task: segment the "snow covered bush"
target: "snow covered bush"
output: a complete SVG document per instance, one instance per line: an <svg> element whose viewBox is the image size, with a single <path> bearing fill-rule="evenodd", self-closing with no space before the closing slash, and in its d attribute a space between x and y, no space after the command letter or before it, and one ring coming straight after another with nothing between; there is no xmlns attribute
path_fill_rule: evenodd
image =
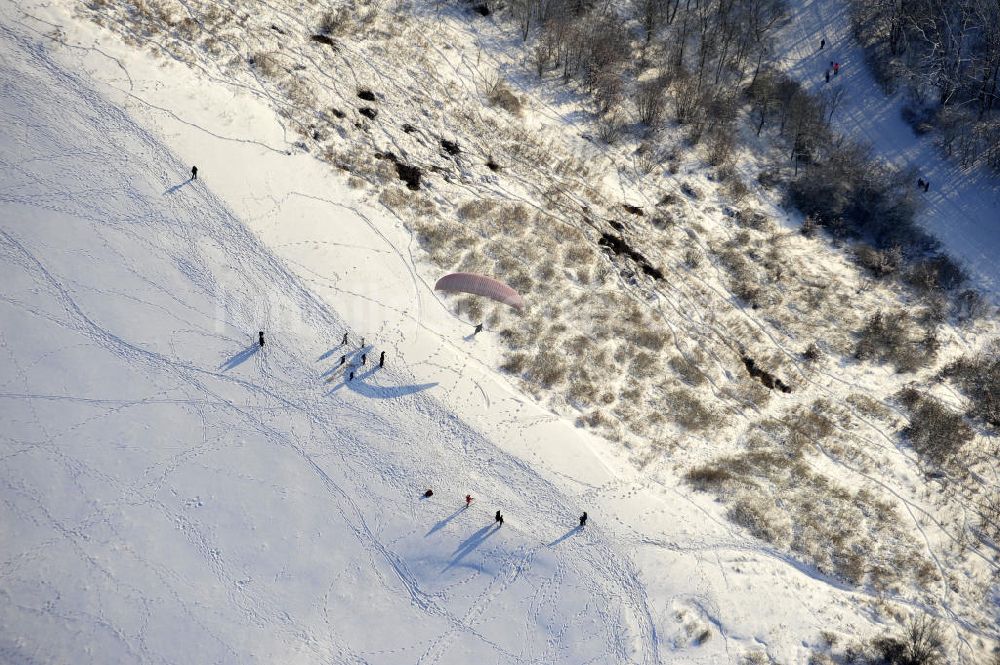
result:
<svg viewBox="0 0 1000 665"><path fill-rule="evenodd" d="M925 614L920 614L909 618L901 635L881 635L865 642L852 644L845 650L844 661L851 665L943 665L948 662L947 645L942 626L939 620Z"/></svg>
<svg viewBox="0 0 1000 665"><path fill-rule="evenodd" d="M901 310L888 313L879 310L869 317L860 333L854 356L860 360L878 360L892 362L899 372L912 372L924 366L935 357L937 349L936 338L929 334L921 334L907 313Z"/></svg>
<svg viewBox="0 0 1000 665"><path fill-rule="evenodd" d="M516 116L520 115L522 111L522 101L510 88L506 81L498 74L486 81L486 95L490 105L500 108L509 113Z"/></svg>
<svg viewBox="0 0 1000 665"><path fill-rule="evenodd" d="M960 358L946 367L942 375L955 381L970 401L968 416L980 419L994 427L1000 427L1000 340L996 340L977 356Z"/></svg>
<svg viewBox="0 0 1000 665"><path fill-rule="evenodd" d="M679 388L668 393L664 399L663 410L672 420L685 429L695 432L702 432L714 427L720 427L724 421L723 417L705 404L701 396L687 389Z"/></svg>
<svg viewBox="0 0 1000 665"><path fill-rule="evenodd" d="M903 430L903 434L921 456L936 465L946 464L952 461L960 451L973 437L973 431L964 421L961 415L954 413L935 399L908 387L898 394L899 401L906 406L910 413L910 424Z"/></svg>

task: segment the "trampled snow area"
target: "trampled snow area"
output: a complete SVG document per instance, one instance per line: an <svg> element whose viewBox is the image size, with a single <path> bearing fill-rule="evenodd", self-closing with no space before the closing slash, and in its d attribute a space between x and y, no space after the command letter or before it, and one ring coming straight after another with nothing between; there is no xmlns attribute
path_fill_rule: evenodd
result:
<svg viewBox="0 0 1000 665"><path fill-rule="evenodd" d="M782 663L804 662L822 630L848 638L882 632L888 622L883 597L866 587L852 588L749 536L726 519L724 507L680 481L661 460L641 474L621 451L527 399L495 370L497 353L488 334L475 339L432 290L432 275L413 258L410 232L315 159L294 149L295 137L265 102L211 75L150 57L69 16L69 8L0 4L0 246L2 250L0 392L0 660L13 662L442 663L735 663L757 650ZM954 610L942 584L949 634L969 642L993 636ZM347 382L338 358L356 367L366 350L368 362ZM921 604L896 597L889 599L919 612ZM575 526L583 509L591 515L585 530ZM502 529L492 525L497 508L506 516ZM267 345L256 348L256 331L265 330ZM199 165L199 180L188 181L190 165ZM372 366L385 349L387 367Z"/></svg>
<svg viewBox="0 0 1000 665"><path fill-rule="evenodd" d="M839 97L832 118L833 128L851 138L872 146L876 154L899 168L910 169L930 183L929 192L920 194L923 204L915 220L941 241L946 249L968 269L972 283L997 298L1000 287L1000 177L986 167L964 168L944 156L934 134L918 137L901 116L905 101L904 91L887 98L865 63L863 51L851 35L849 4L840 0L804 0L789 3L790 20L776 35L777 50L784 68L811 92ZM826 84L824 74L832 62L840 63L840 72ZM820 50L820 39L826 39L826 47Z"/></svg>

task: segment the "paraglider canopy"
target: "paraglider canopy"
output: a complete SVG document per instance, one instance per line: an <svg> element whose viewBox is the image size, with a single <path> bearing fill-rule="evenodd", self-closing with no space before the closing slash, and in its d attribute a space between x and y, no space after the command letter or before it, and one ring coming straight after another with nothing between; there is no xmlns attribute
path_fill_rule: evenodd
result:
<svg viewBox="0 0 1000 665"><path fill-rule="evenodd" d="M498 280L484 275L460 272L450 274L443 277L435 284L435 290L466 293L483 296L512 307L520 311L525 306L521 297L513 288Z"/></svg>

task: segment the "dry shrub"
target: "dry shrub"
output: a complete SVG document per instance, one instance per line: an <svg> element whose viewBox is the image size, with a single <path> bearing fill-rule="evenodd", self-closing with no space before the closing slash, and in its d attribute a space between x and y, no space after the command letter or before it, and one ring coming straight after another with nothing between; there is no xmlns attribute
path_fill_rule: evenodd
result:
<svg viewBox="0 0 1000 665"><path fill-rule="evenodd" d="M579 405L590 405L595 403L597 399L598 387L588 378L590 377L585 375L580 377L571 379L567 393L568 398Z"/></svg>
<svg viewBox="0 0 1000 665"><path fill-rule="evenodd" d="M555 352L547 350L540 350L526 369L526 376L529 380L537 383L545 388L551 388L563 381L567 374L568 368L563 356Z"/></svg>
<svg viewBox="0 0 1000 665"><path fill-rule="evenodd" d="M485 312L482 300L478 297L474 296L462 296L456 300L455 305L456 311L460 316L464 316L471 321L482 321Z"/></svg>
<svg viewBox="0 0 1000 665"><path fill-rule="evenodd" d="M645 351L638 351L632 358L629 364L629 370L633 376L640 378L650 378L659 374L661 370L658 358L654 355Z"/></svg>
<svg viewBox="0 0 1000 665"><path fill-rule="evenodd" d="M706 376L701 367L704 361L704 352L700 347L688 355L678 355L672 356L668 362L669 367L675 371L682 380L692 386L696 387L702 385L706 380Z"/></svg>
<svg viewBox="0 0 1000 665"><path fill-rule="evenodd" d="M406 207L408 197L406 191L401 187L386 187L380 194L378 199L380 203L398 213ZM352 180L358 181L362 187L364 182L357 178L352 176L349 180L349 186Z"/></svg>
<svg viewBox="0 0 1000 665"><path fill-rule="evenodd" d="M706 491L711 488L719 488L735 478L726 470L710 464L694 468L689 471L685 474L685 479L696 489L700 491Z"/></svg>
<svg viewBox="0 0 1000 665"><path fill-rule="evenodd" d="M345 33L349 31L351 27L350 14L350 9L344 5L335 9L328 10L323 13L320 19L319 26L319 33L326 35L337 35Z"/></svg>
<svg viewBox="0 0 1000 665"><path fill-rule="evenodd" d="M252 57L253 65L260 73L269 78L275 79L281 76L285 72L284 68L281 64L279 55L275 52L258 52Z"/></svg>
<svg viewBox="0 0 1000 665"><path fill-rule="evenodd" d="M510 374L517 375L523 374L528 364L530 357L528 354L521 352L515 352L513 353L508 353L500 366L501 370Z"/></svg>
<svg viewBox="0 0 1000 665"><path fill-rule="evenodd" d="M874 359L892 362L899 372L916 371L935 357L937 349L937 339L930 335L919 337L912 321L907 313L902 310L888 313L879 310L869 318L860 333L854 356L860 360L869 360Z"/></svg>
<svg viewBox="0 0 1000 665"><path fill-rule="evenodd" d="M982 420L993 427L1000 427L1000 340L996 340L977 356L964 357L950 364L943 372L943 376L953 379L970 401L968 416Z"/></svg>
<svg viewBox="0 0 1000 665"><path fill-rule="evenodd" d="M563 246L562 253L564 263L571 267L590 267L596 262L597 256L596 252L587 244L567 244Z"/></svg>
<svg viewBox="0 0 1000 665"><path fill-rule="evenodd" d="M486 81L486 92L489 103L493 106L498 107L515 116L519 116L522 111L522 101L510 88L506 81L498 74Z"/></svg>
<svg viewBox="0 0 1000 665"><path fill-rule="evenodd" d="M664 410L673 421L688 430L698 432L704 431L712 427L721 426L723 420L721 416L704 404L700 396L686 389L679 389L671 391L665 398Z"/></svg>
<svg viewBox="0 0 1000 665"><path fill-rule="evenodd" d="M495 199L479 198L466 202L460 205L457 210L457 216L461 219L472 221L478 220L491 213L497 206L499 202Z"/></svg>
<svg viewBox="0 0 1000 665"><path fill-rule="evenodd" d="M627 339L639 347L645 349L658 352L666 345L667 339L667 335L664 331L657 330L647 326L643 326L629 332Z"/></svg>
<svg viewBox="0 0 1000 665"><path fill-rule="evenodd" d="M596 409L586 414L582 415L577 418L577 424L580 426L588 426L593 428L608 424L610 422L605 414L600 409Z"/></svg>
<svg viewBox="0 0 1000 665"><path fill-rule="evenodd" d="M934 464L946 464L952 462L965 444L973 438L973 431L964 421L962 416L951 411L935 399L908 387L896 396L910 411L910 423L902 432L920 455Z"/></svg>
<svg viewBox="0 0 1000 665"><path fill-rule="evenodd" d="M758 381L744 377L740 377L737 381L723 387L720 391L721 395L733 400L740 405L761 408L767 404L772 397L772 391L764 386Z"/></svg>
<svg viewBox="0 0 1000 665"><path fill-rule="evenodd" d="M456 223L445 220L436 221L422 221L416 224L417 239L421 246L429 253L433 255L448 250L452 243L456 243L465 238L465 233L461 226Z"/></svg>
<svg viewBox="0 0 1000 665"><path fill-rule="evenodd" d="M892 411L880 402L866 395L856 393L849 395L846 399L847 403L864 416L887 421L892 417Z"/></svg>
<svg viewBox="0 0 1000 665"><path fill-rule="evenodd" d="M761 497L752 498L744 497L736 501L727 512L727 517L735 523L747 529L754 536L769 543L780 546L784 545L791 538L792 526L786 514L777 508L772 499Z"/></svg>
<svg viewBox="0 0 1000 665"><path fill-rule="evenodd" d="M511 236L517 236L521 235L526 231L530 218L530 209L522 203L501 205L495 212L493 220L504 235ZM527 246L529 249L535 247L535 238Z"/></svg>

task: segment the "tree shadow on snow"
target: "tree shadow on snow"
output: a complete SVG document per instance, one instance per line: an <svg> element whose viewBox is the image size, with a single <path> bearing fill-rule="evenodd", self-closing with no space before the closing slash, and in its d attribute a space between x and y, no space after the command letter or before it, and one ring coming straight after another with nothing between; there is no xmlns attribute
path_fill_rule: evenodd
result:
<svg viewBox="0 0 1000 665"><path fill-rule="evenodd" d="M188 179L167 189L163 192L163 195L170 195L175 193L184 187L192 182L192 179Z"/></svg>
<svg viewBox="0 0 1000 665"><path fill-rule="evenodd" d="M547 545L549 547L553 547L561 543L577 533L577 532L581 531L581 526L577 526L570 529L570 530L560 537Z"/></svg>
<svg viewBox="0 0 1000 665"><path fill-rule="evenodd" d="M244 362L256 353L260 348L258 344L252 344L236 354L223 363L219 368L222 371L227 371L236 367Z"/></svg>
<svg viewBox="0 0 1000 665"><path fill-rule="evenodd" d="M493 524L489 524L473 534L457 547L452 559L449 563L442 571L446 571L455 566L460 564L461 560L476 549L491 536L500 530Z"/></svg>
<svg viewBox="0 0 1000 665"><path fill-rule="evenodd" d="M426 538L441 529L466 509L464 505L452 514L436 523L425 535Z"/></svg>

